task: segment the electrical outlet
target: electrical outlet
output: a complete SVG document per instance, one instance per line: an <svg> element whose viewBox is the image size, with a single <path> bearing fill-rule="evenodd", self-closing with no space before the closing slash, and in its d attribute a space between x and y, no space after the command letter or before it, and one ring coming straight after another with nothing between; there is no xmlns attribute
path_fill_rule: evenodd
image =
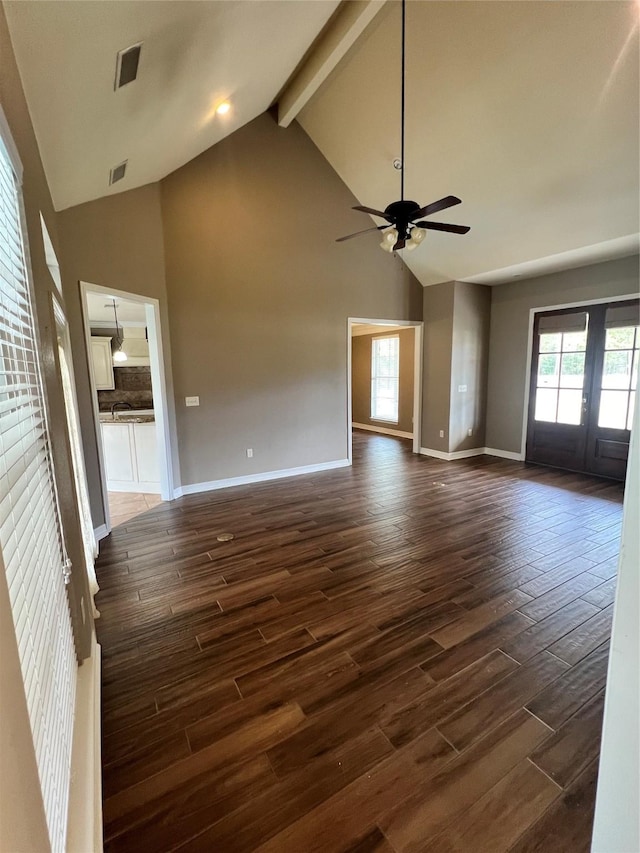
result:
<svg viewBox="0 0 640 853"><path fill-rule="evenodd" d="M196 407L200 405L199 400L199 396L192 396L188 397L185 397L185 405L188 407Z"/></svg>
<svg viewBox="0 0 640 853"><path fill-rule="evenodd" d="M470 437L474 436L473 435L473 429L471 428L469 428L467 432L467 436Z"/></svg>
<svg viewBox="0 0 640 853"><path fill-rule="evenodd" d="M445 436L444 430L440 430L439 433L440 438L444 438L444 434Z"/></svg>
<svg viewBox="0 0 640 853"><path fill-rule="evenodd" d="M252 458L253 456L253 449L251 448L247 448L246 450L246 454L247 458Z"/></svg>

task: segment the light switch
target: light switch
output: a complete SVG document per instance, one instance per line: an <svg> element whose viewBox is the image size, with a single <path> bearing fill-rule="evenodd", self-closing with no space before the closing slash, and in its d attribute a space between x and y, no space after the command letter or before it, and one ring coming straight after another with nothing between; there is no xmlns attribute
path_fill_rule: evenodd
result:
<svg viewBox="0 0 640 853"><path fill-rule="evenodd" d="M462 393L467 392L467 386L466 384L464 385L458 385L458 392Z"/></svg>
<svg viewBox="0 0 640 853"><path fill-rule="evenodd" d="M199 396L189 396L185 398L185 403L187 407L194 407L200 405L199 400Z"/></svg>

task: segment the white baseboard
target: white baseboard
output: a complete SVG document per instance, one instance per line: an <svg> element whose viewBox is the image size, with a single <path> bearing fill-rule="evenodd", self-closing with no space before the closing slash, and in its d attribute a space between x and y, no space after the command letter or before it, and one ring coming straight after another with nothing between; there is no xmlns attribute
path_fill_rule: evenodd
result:
<svg viewBox="0 0 640 853"><path fill-rule="evenodd" d="M103 849L102 791L101 778L101 646L97 643L94 632L91 655L78 669L71 769L66 850L69 853L100 853Z"/></svg>
<svg viewBox="0 0 640 853"><path fill-rule="evenodd" d="M468 458L474 457L485 454L485 448L481 447L482 448L473 448L465 450L451 452L449 455L452 460Z"/></svg>
<svg viewBox="0 0 640 853"><path fill-rule="evenodd" d="M420 447L420 454L431 457L447 461L450 457L449 453L433 449L426 448Z"/></svg>
<svg viewBox="0 0 640 853"><path fill-rule="evenodd" d="M525 456L521 453L508 451L492 448L485 448L484 450L485 454L514 461L524 461Z"/></svg>
<svg viewBox="0 0 640 853"><path fill-rule="evenodd" d="M485 454L485 448L475 448L466 450L450 452L445 452L427 448L420 448L420 454L432 457L446 461L452 461L460 459L469 458Z"/></svg>
<svg viewBox="0 0 640 853"><path fill-rule="evenodd" d="M132 493L161 494L161 487L159 482L142 481L131 483L107 480L107 492Z"/></svg>
<svg viewBox="0 0 640 853"><path fill-rule="evenodd" d="M96 542L99 542L103 539L108 535L109 531L106 525L107 524L103 524L98 527L94 529L94 535Z"/></svg>
<svg viewBox="0 0 640 853"><path fill-rule="evenodd" d="M413 433L411 432L403 431L382 427L375 425L369 425L353 422L351 426L355 429L359 429L398 437L413 439Z"/></svg>
<svg viewBox="0 0 640 853"><path fill-rule="evenodd" d="M174 497L178 498L186 495L228 488L234 486L251 484L334 469L351 466L349 459L342 459L287 469L283 469L255 474L187 485L179 487L174 490Z"/></svg>

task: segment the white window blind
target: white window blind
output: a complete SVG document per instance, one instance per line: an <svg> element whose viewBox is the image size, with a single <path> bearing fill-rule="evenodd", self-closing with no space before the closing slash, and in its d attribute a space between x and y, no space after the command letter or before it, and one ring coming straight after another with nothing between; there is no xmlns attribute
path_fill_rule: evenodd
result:
<svg viewBox="0 0 640 853"><path fill-rule="evenodd" d="M70 613L65 587L66 556L58 509L38 359L37 343L21 221L21 201L18 181L5 145L0 140L0 543L7 579L38 770L52 851L63 853L65 846L77 664Z"/></svg>
<svg viewBox="0 0 640 853"><path fill-rule="evenodd" d="M395 336L372 338L371 418L396 423L398 421L399 379L399 336Z"/></svg>

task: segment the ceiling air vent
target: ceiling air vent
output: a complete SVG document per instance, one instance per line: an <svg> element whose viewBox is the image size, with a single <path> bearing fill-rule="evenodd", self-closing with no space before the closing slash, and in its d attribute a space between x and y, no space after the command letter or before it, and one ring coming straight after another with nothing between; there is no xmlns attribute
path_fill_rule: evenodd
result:
<svg viewBox="0 0 640 853"><path fill-rule="evenodd" d="M115 85L115 90L120 88L135 80L137 76L142 43L140 43L118 52L117 59Z"/></svg>
<svg viewBox="0 0 640 853"><path fill-rule="evenodd" d="M114 167L110 170L109 183L111 185L123 179L125 175L126 170L128 161L125 161L120 164Z"/></svg>

